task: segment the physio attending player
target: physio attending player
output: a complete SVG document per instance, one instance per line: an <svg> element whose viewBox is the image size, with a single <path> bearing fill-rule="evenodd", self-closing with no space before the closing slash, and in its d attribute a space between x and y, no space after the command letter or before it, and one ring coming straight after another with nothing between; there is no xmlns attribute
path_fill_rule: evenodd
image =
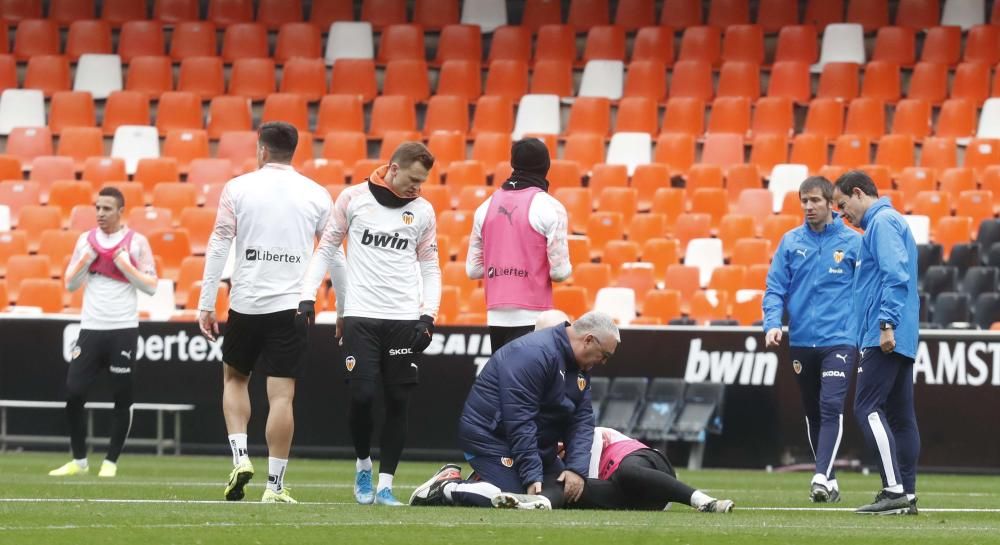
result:
<svg viewBox="0 0 1000 545"><path fill-rule="evenodd" d="M843 435L844 401L857 359L855 328L857 320L852 303L853 283L861 239L860 235L846 226L832 207L834 187L826 178L815 176L806 179L799 188L800 201L805 217L805 224L785 233L772 260L763 301L764 324L767 348L780 346L782 339L782 317L786 312L789 318L789 342L792 365L802 398L807 436L816 464L809 497L815 502L838 502L840 495L833 464Z"/></svg>
<svg viewBox="0 0 1000 545"><path fill-rule="evenodd" d="M346 371L351 393L348 421L356 455L355 499L362 504L402 505L392 494L393 480L405 441L410 393L418 381L420 355L430 342L440 301L441 278L436 241L435 212L428 201L420 197L420 190L435 160L425 146L417 142L404 142L394 151L389 164L379 168L363 183L353 185L338 196L332 216L314 255L301 292L301 311L311 313L317 289L329 269L337 296L338 337L342 332ZM371 439L373 428L373 403L379 378L386 407L380 442L381 456L377 489L372 491ZM344 241L348 242L347 265L335 258Z"/></svg>
<svg viewBox="0 0 1000 545"><path fill-rule="evenodd" d="M244 488L255 473L247 452L247 425L251 415L248 387L251 374L255 369L267 376L268 413L266 431L269 460L268 482L261 501L295 503L283 483L294 431L293 408L295 381L305 372L306 316L297 316L300 286L317 236L321 234L332 208L329 194L313 181L297 173L290 163L297 144L298 131L286 122L268 122L258 130L257 158L259 170L231 179L223 189L213 232L208 243L204 275L199 303L199 321L202 332L213 340L219 333L215 310L218 285L231 245L235 241L235 264L231 280L230 310L222 347L224 366L223 408L234 466L224 493L227 500L241 500L245 494Z"/></svg>
<svg viewBox="0 0 1000 545"><path fill-rule="evenodd" d="M539 312L552 308L552 281L564 281L571 273L567 241L567 214L563 205L547 193L549 183L545 178L550 165L548 148L539 139L529 137L515 142L511 149L512 174L493 195L480 205L475 212L466 265L467 275L473 279L484 279L487 313L492 350L496 351L509 341L532 331Z"/></svg>
<svg viewBox="0 0 1000 545"><path fill-rule="evenodd" d="M87 433L84 406L87 392L101 371L108 369L114 400L114 414L108 451L99 472L99 477L115 477L117 470L117 462L131 425L133 396L132 364L135 356L138 334L137 290L150 295L155 293L157 285L154 257L147 239L142 235L122 225L121 218L125 204L123 194L117 189L108 187L100 190L96 202L96 216L98 227L80 235L64 276L68 290L75 291L85 284L79 337L73 350L66 381L68 394L66 408L69 424L73 460L48 473L54 477L88 473L85 438Z"/></svg>
<svg viewBox="0 0 1000 545"><path fill-rule="evenodd" d="M594 366L605 364L621 343L618 328L610 317L598 312L589 312L572 324L562 324L518 338L494 353L476 379L467 399L459 422L459 443L476 476L472 481L461 481L459 466L449 464L416 489L410 499L412 505L452 505L511 507L537 509L559 508L579 500L590 464L590 452L593 439L594 417L590 395L590 371ZM558 443L565 443L565 460L558 456Z"/></svg>
<svg viewBox="0 0 1000 545"><path fill-rule="evenodd" d="M581 508L645 510L661 511L672 502L682 503L703 512L728 513L733 510L733 501L726 499L716 499L678 480L674 469L664 454L613 429L599 427L595 429L589 472L581 499L577 506Z"/></svg>
<svg viewBox="0 0 1000 545"><path fill-rule="evenodd" d="M858 344L863 350L858 368L854 411L870 451L874 452L884 485L873 502L858 509L861 514L916 514L916 468L920 447L920 439L914 407L913 384L913 367L918 341L919 311L917 259L916 244L906 221L892 206L888 197L879 198L876 186L868 175L860 171L849 171L837 179L834 200L848 221L864 230L854 288L854 305L859 318Z"/></svg>

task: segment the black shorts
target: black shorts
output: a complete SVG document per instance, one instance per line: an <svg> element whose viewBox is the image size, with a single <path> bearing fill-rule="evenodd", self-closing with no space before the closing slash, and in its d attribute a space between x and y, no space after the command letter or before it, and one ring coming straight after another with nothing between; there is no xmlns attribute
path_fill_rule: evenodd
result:
<svg viewBox="0 0 1000 545"><path fill-rule="evenodd" d="M415 327L417 320L393 320L353 317L346 317L344 321L343 345L347 380L376 380L380 375L383 384L415 384L419 382L418 374L421 355L412 349L417 335Z"/></svg>
<svg viewBox="0 0 1000 545"><path fill-rule="evenodd" d="M101 330L81 329L73 350L67 376L67 385L71 393L83 394L91 386L101 370L106 369L113 377L131 380L133 368L132 364L136 355L138 332L138 328L127 328L123 329Z"/></svg>
<svg viewBox="0 0 1000 545"><path fill-rule="evenodd" d="M302 378L306 367L304 355L307 344L305 332L300 332L295 326L294 318L296 310L292 309L265 314L249 315L230 310L222 345L223 361L244 375L249 375L255 368L268 376L292 378Z"/></svg>

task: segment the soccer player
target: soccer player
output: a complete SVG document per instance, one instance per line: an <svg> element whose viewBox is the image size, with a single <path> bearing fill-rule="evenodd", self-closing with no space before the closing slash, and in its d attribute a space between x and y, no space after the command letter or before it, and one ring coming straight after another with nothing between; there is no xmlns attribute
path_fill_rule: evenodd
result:
<svg viewBox="0 0 1000 545"><path fill-rule="evenodd" d="M101 371L108 369L114 400L114 416L108 451L99 471L99 477L116 477L118 459L131 426L133 395L132 365L137 347L138 331L137 290L150 295L155 293L157 285L154 257L147 238L121 224L125 202L122 193L116 188L106 187L99 191L95 206L98 227L80 235L64 276L68 290L74 291L84 286L83 305L79 337L73 350L66 381L68 393L66 406L73 460L48 473L53 476L83 475L89 471L86 455L86 426L84 408L86 393Z"/></svg>
<svg viewBox="0 0 1000 545"><path fill-rule="evenodd" d="M296 503L283 484L294 430L293 405L296 379L302 377L305 370L306 327L310 316L298 315L299 290L316 237L321 234L331 212L330 195L313 181L297 173L290 164L297 144L298 131L288 123L270 122L259 126L257 152L258 170L234 178L225 185L220 200L216 221L206 252L206 262L199 303L199 323L204 336L214 340L219 333L215 310L218 285L233 240L236 253L227 325L223 343L223 408L234 466L223 494L228 501L241 500L255 471L247 453L247 426L251 413L248 385L254 368L267 376L268 414L266 428L268 452L268 481L261 502Z"/></svg>
<svg viewBox="0 0 1000 545"><path fill-rule="evenodd" d="M876 186L868 175L860 171L848 171L837 180L834 197L838 207L850 222L864 231L854 286L854 307L859 315L858 344L862 349L856 384L855 415L865 437L869 450L875 453L882 479L883 488L872 503L856 509L859 514L916 514L916 466L919 454L920 440L914 407L913 384L913 366L918 342L919 302L917 290L917 255L915 241L906 221L892 206L888 197L879 198Z"/></svg>
<svg viewBox="0 0 1000 545"><path fill-rule="evenodd" d="M834 464L843 432L843 411L850 378L857 361L856 341L853 329L857 319L850 303L861 238L856 232L847 227L832 208L833 186L826 178L815 176L804 180L799 189L800 202L805 216L804 224L786 233L772 259L763 302L765 341L768 348L780 347L782 339L782 316L788 314L790 355L804 408L807 437L815 460L815 472L811 482L810 497L814 502L838 502L840 495Z"/></svg>
<svg viewBox="0 0 1000 545"><path fill-rule="evenodd" d="M567 214L563 205L547 193L549 183L545 178L550 166L549 152L544 143L531 137L514 142L511 149L512 174L493 195L480 205L475 213L466 264L467 275L473 279L484 279L487 308L487 320L493 352L508 342L532 331L539 312L552 308L552 281L564 281L571 273L567 241Z"/></svg>
<svg viewBox="0 0 1000 545"><path fill-rule="evenodd" d="M618 328L609 316L598 312L588 312L571 325L566 323L520 337L494 353L476 379L466 401L459 423L459 441L467 460L475 471L477 480L461 481L459 466L450 464L443 467L432 478L416 489L410 499L411 505L451 505L543 509L559 508L580 499L589 469L594 425L589 386L591 369L608 361L620 343ZM565 444L565 459L558 457L558 444Z"/></svg>
<svg viewBox="0 0 1000 545"><path fill-rule="evenodd" d="M409 398L418 380L419 355L429 345L440 301L441 275L438 261L435 212L428 201L420 197L420 190L435 160L426 147L418 142L404 142L393 152L389 164L376 169L363 183L353 185L339 195L329 222L309 266L301 294L303 311L311 312L316 292L326 272L330 270L338 303L338 336L342 335L351 398L348 419L357 460L354 493L359 504L403 505L392 494L393 479L405 443ZM385 414L380 441L381 455L377 489L372 489L371 443L375 386L380 377L384 396ZM337 257L342 243L348 241L349 250L345 263Z"/></svg>
<svg viewBox="0 0 1000 545"><path fill-rule="evenodd" d="M613 429L600 427L595 429L588 477L578 507L583 508L645 510L662 511L673 501L691 506L701 512L718 513L732 513L734 504L731 500L714 498L680 481L666 456L662 453Z"/></svg>

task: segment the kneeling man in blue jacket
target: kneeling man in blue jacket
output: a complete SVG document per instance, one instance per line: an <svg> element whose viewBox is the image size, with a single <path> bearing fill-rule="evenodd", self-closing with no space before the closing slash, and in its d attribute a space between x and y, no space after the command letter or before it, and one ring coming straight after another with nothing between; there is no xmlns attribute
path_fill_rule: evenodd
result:
<svg viewBox="0 0 1000 545"><path fill-rule="evenodd" d="M475 473L470 480L461 480L461 466L447 464L428 481L416 489L410 499L410 505L450 505L542 509L560 508L579 499L589 470L590 454L594 431L594 420L590 390L590 370L612 357L620 342L619 330L609 315L591 311L574 322L534 332L506 344L491 357L476 380L466 401L459 423L459 443ZM566 459L560 459L557 451L559 442L565 443Z"/></svg>

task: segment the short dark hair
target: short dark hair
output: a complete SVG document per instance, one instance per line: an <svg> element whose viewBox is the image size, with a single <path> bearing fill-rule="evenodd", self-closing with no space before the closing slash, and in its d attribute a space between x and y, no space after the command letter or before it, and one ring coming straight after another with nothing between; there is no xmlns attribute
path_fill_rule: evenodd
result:
<svg viewBox="0 0 1000 545"><path fill-rule="evenodd" d="M123 208L125 205L125 200L123 194L119 189L114 187L109 186L101 188L98 194L99 197L111 197L117 200L118 208Z"/></svg>
<svg viewBox="0 0 1000 545"><path fill-rule="evenodd" d="M822 176L810 176L803 181L799 189L800 199L803 193L818 189L820 190L823 197L827 202L832 202L833 198L833 184L826 178Z"/></svg>
<svg viewBox="0 0 1000 545"><path fill-rule="evenodd" d="M408 141L400 144L393 153L389 162L398 164L402 168L410 167L414 162L418 162L429 170L433 167L435 159L429 150L424 144L414 141Z"/></svg>
<svg viewBox="0 0 1000 545"><path fill-rule="evenodd" d="M273 121L262 124L258 130L258 138L260 142L268 151L272 159L278 162L290 162L294 154L298 141L298 131L294 126L288 123L280 121Z"/></svg>
<svg viewBox="0 0 1000 545"><path fill-rule="evenodd" d="M842 193L850 196L855 188L859 188L864 194L874 197L878 197L878 191L874 182L870 176L861 170L852 170L845 173L838 178L836 182L836 188Z"/></svg>

